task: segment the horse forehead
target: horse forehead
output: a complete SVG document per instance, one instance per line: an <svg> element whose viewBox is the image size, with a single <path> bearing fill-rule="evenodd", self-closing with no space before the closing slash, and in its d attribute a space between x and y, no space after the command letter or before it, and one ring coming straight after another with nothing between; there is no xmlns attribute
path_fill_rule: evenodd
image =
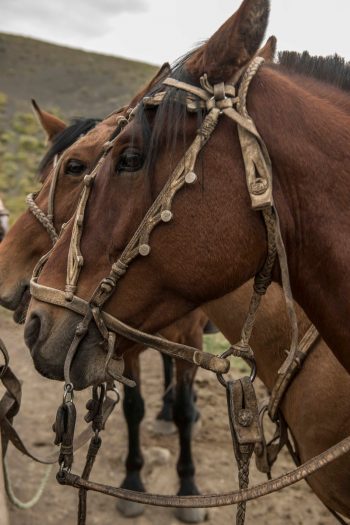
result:
<svg viewBox="0 0 350 525"><path fill-rule="evenodd" d="M110 121L106 121L101 123L93 129L85 136L81 138L81 140L71 146L70 151L70 155L75 154L87 155L96 154L96 150L100 151L105 142L106 142L112 133L114 129L114 127Z"/></svg>

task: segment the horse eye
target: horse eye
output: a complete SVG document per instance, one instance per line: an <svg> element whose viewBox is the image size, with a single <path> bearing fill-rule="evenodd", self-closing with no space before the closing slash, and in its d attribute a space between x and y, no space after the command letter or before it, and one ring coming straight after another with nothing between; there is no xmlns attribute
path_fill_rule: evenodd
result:
<svg viewBox="0 0 350 525"><path fill-rule="evenodd" d="M136 151L130 151L126 150L120 157L118 163L116 167L116 172L119 173L124 171L133 172L140 170L143 166L144 158L142 154Z"/></svg>
<svg viewBox="0 0 350 525"><path fill-rule="evenodd" d="M73 176L81 175L86 169L86 165L80 161L75 159L72 159L68 161L68 162L65 169L65 173L69 175L75 175Z"/></svg>

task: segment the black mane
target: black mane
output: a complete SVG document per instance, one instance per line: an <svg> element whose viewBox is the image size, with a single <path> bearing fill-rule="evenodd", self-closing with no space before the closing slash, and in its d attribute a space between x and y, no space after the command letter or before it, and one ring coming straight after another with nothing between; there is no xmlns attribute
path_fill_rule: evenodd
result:
<svg viewBox="0 0 350 525"><path fill-rule="evenodd" d="M142 102L135 116L141 124L143 132L144 148L147 153L146 163L146 167L150 168L154 159L157 157L157 151L161 143L170 149L174 146L180 132L183 137L185 152L185 123L188 116L186 102L187 92L173 87L165 86L163 82L167 76L163 76L156 85L151 88L149 92L145 94L145 98L155 95L160 92L165 91L166 93L162 103L158 106L151 125L151 121L150 116L153 111L148 109ZM198 48L195 48L174 63L171 70L171 78L197 86L198 84L189 73L185 66L187 61ZM199 106L197 113L198 127L200 127L204 115L202 110Z"/></svg>
<svg viewBox="0 0 350 525"><path fill-rule="evenodd" d="M161 91L165 91L166 95L155 113L142 103L140 104L135 117L141 125L143 131L144 149L146 153L145 167L149 169L156 158L161 143L171 150L181 132L183 132L184 150L185 152L185 123L188 115L185 100L187 95L184 91L171 87L163 86L163 77L156 85L152 87L145 97L153 96ZM303 74L328 83L346 91L350 91L350 63L338 55L328 56L312 56L306 51L302 53L284 51L279 53L278 62L274 67L282 67L294 73ZM194 85L199 85L190 75L185 66L187 61L197 49L195 49L178 60L172 68L171 77L178 80ZM203 111L199 108L197 112L198 126L199 128L204 116Z"/></svg>
<svg viewBox="0 0 350 525"><path fill-rule="evenodd" d="M62 152L70 146L80 137L86 134L98 124L102 120L90 118L74 118L71 122L64 130L54 137L52 145L41 161L39 167L39 174L43 171L54 158L54 157Z"/></svg>
<svg viewBox="0 0 350 525"><path fill-rule="evenodd" d="M350 91L350 62L348 62L342 57L336 54L328 56L311 56L306 50L302 53L287 51L283 51L278 54L278 64L295 73L309 76L321 81L326 82L345 91Z"/></svg>

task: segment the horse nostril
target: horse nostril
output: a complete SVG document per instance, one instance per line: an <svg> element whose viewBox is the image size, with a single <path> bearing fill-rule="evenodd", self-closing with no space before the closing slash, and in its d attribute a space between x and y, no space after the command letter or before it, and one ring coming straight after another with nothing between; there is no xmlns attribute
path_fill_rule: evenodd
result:
<svg viewBox="0 0 350 525"><path fill-rule="evenodd" d="M41 319L39 315L35 313L32 313L30 318L26 324L24 333L24 337L26 345L31 349L39 339L41 328Z"/></svg>

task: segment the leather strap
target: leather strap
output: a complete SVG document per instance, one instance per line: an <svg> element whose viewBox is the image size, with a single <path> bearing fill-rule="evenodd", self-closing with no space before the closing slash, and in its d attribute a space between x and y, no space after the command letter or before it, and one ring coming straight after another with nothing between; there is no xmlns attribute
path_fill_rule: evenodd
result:
<svg viewBox="0 0 350 525"><path fill-rule="evenodd" d="M166 507L197 508L205 508L232 505L251 500L270 494L292 485L306 478L332 462L350 452L350 437L349 437L295 469L277 478L258 485L249 489L232 491L222 494L213 494L194 496L173 496L136 492L124 489L84 480L79 476L63 471L63 475L57 477L58 482L64 485L69 485L78 488L82 488L105 494L111 496L143 504Z"/></svg>
<svg viewBox="0 0 350 525"><path fill-rule="evenodd" d="M198 366L204 369L212 371L216 373L225 374L229 371L230 365L229 361L205 352L199 351L198 349L177 343L172 342L159 335L151 335L129 326L106 312L102 311L102 317L108 329L117 333L133 341L155 349L169 356L182 359ZM66 300L65 292L44 286L32 280L30 284L31 295L37 300L67 308L85 317L88 313L90 308L88 302L76 296L70 301Z"/></svg>
<svg viewBox="0 0 350 525"><path fill-rule="evenodd" d="M21 383L9 367L8 367L4 375L1 380L7 390L0 401L0 425L2 437L3 448L2 452L4 457L6 453L8 443L10 442L23 454L37 462L45 464L52 464L57 463L59 455L59 451L55 450L49 454L43 455L38 454L30 447L26 444L12 423L12 419L16 415L20 408L21 390ZM90 425L74 439L73 446L74 450L79 449L90 440L94 433L91 425ZM103 408L103 424L105 424L115 405L115 401L107 396Z"/></svg>
<svg viewBox="0 0 350 525"><path fill-rule="evenodd" d="M278 418L278 410L282 400L287 390L294 378L301 368L303 363L309 354L320 335L315 326L311 325L307 331L299 344L293 360L290 367L287 370L285 374L279 374L272 390L268 406L269 417L274 421Z"/></svg>

